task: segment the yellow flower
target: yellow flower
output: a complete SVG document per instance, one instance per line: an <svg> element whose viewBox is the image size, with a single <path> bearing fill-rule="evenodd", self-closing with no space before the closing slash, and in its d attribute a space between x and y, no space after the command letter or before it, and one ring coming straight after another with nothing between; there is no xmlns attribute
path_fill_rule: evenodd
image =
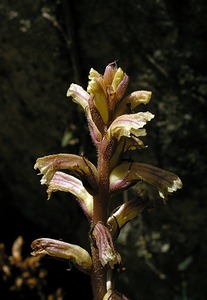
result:
<svg viewBox="0 0 207 300"><path fill-rule="evenodd" d="M128 114L130 115L125 114L118 117L114 120L108 129L108 135L111 137L115 137L118 141L120 140L122 136L129 137L130 139L131 135L133 135L137 137L139 136L143 136L147 135L145 129L142 129L143 126L155 116L149 112L139 112L135 114Z"/></svg>
<svg viewBox="0 0 207 300"><path fill-rule="evenodd" d="M55 173L60 170L67 170L73 174L81 179L86 189L92 193L96 191L97 185L97 179L98 173L96 168L90 161L83 157L77 155L69 154L64 154L60 153L62 154L57 154L45 156L37 159L36 163L34 168L40 170L40 174L44 174L41 180L41 184L49 184Z"/></svg>
<svg viewBox="0 0 207 300"><path fill-rule="evenodd" d="M148 91L140 90L141 91L137 91L133 92L119 102L116 108L114 117L120 116L120 115L131 112L134 109L139 105L141 104L145 104L145 105L149 102L151 98L152 92Z"/></svg>
<svg viewBox="0 0 207 300"><path fill-rule="evenodd" d="M99 74L97 71L92 68L89 74L89 81L88 85L87 92L93 95L93 99L94 103L100 114L105 124L109 124L108 123L110 117L110 113L114 110L115 106L124 93L127 86L128 81L128 77L121 68L117 68L117 65L109 64L105 70L104 75Z"/></svg>

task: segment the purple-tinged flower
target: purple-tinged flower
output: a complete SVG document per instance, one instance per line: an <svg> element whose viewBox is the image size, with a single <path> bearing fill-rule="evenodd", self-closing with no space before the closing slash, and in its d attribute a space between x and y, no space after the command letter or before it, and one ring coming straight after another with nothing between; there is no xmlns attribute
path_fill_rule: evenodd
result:
<svg viewBox="0 0 207 300"><path fill-rule="evenodd" d="M167 200L167 195L172 193L178 189L182 189L182 183L180 179L177 175L173 173L156 167L148 164L141 163L137 163L133 162L134 163L124 163L119 165L113 169L110 175L110 190L113 192L124 189L132 184L142 180L156 187L158 190L160 196L165 203Z"/></svg>
<svg viewBox="0 0 207 300"><path fill-rule="evenodd" d="M41 180L41 184L49 185L55 173L60 170L68 170L72 174L80 178L84 186L88 192L92 194L96 193L97 187L97 170L95 166L91 162L85 158L77 155L69 154L54 154L56 155L51 155L39 158L37 160L34 168L40 170L40 172L43 176Z"/></svg>
<svg viewBox="0 0 207 300"><path fill-rule="evenodd" d="M91 220L93 213L93 196L87 192L87 191L84 187L81 181L73 176L70 175L63 172L57 171L54 175L50 182L49 182L47 191L48 195L48 199L50 199L52 192L61 191L65 192L69 192L76 196L78 201L84 212Z"/></svg>
<svg viewBox="0 0 207 300"><path fill-rule="evenodd" d="M72 263L78 268L82 271L87 273L91 271L92 265L92 261L91 257L87 251L81 247L77 245L71 244L61 241L53 239L47 238L39 238L41 239L37 239L32 242L31 247L33 251L31 254L34 256L43 255L49 255L51 256L69 260Z"/></svg>
<svg viewBox="0 0 207 300"><path fill-rule="evenodd" d="M139 216L144 209L147 205L147 202L140 202L135 200L131 200L131 201L126 202L119 207L113 213L108 219L107 222L109 229L113 238L117 238L121 229L122 229L124 225L136 217Z"/></svg>

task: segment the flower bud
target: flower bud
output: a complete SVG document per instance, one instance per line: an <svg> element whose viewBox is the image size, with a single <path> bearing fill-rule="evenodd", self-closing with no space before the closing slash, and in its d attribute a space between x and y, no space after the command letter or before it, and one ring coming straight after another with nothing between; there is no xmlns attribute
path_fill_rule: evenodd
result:
<svg viewBox="0 0 207 300"><path fill-rule="evenodd" d="M123 204L109 217L107 221L107 225L108 225L112 236L117 238L119 234L120 231L124 225L139 215L140 215L143 210L147 205L147 202L144 202L140 203L140 202L135 200L131 200Z"/></svg>

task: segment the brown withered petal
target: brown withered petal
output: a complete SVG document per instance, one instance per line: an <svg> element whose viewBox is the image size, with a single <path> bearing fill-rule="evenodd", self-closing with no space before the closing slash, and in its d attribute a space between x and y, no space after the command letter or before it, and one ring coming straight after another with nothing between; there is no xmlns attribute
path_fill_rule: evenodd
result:
<svg viewBox="0 0 207 300"><path fill-rule="evenodd" d="M41 238L33 241L31 245L33 252L31 253L33 256L42 255L42 254L69 260L72 263L83 272L90 272L92 266L92 262L91 257L87 251L81 247L77 245L71 244L61 241L53 239L47 238Z"/></svg>
<svg viewBox="0 0 207 300"><path fill-rule="evenodd" d="M94 227L92 232L94 240L99 251L99 259L102 265L104 266L108 264L112 270L113 268L114 270L115 265L120 265L121 263L121 257L119 253L115 251L112 238L108 228L104 226L101 222L98 222Z"/></svg>
<svg viewBox="0 0 207 300"><path fill-rule="evenodd" d="M112 191L118 190L123 188L123 186L127 186L130 182L134 183L134 182L142 180L154 186L158 189L160 197L162 198L165 203L167 200L167 195L170 194L178 189L182 188L182 183L180 179L177 175L173 173L148 164L140 163L132 163L125 163L118 166L111 172L110 179L110 186Z"/></svg>
<svg viewBox="0 0 207 300"><path fill-rule="evenodd" d="M44 157L38 158L34 167L35 169L39 169L43 176L41 180L41 184L49 184L54 175L56 171L63 170L67 170L74 175L79 177L82 180L85 187L89 192L90 188L95 192L97 185L97 170L95 166L91 162L85 158L77 155L69 154L55 154L53 155L49 155Z"/></svg>

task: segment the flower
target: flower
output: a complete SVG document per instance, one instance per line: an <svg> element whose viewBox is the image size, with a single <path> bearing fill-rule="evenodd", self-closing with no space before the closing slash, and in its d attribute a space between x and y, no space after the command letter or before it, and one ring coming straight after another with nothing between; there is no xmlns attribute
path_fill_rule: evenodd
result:
<svg viewBox="0 0 207 300"><path fill-rule="evenodd" d="M68 259L72 263L81 270L85 272L90 272L92 266L92 262L91 257L87 251L81 247L77 245L71 244L61 241L53 239L47 238L39 238L41 239L37 239L32 242L31 247L33 251L31 254L34 256L43 255L48 255L64 259Z"/></svg>
<svg viewBox="0 0 207 300"><path fill-rule="evenodd" d="M87 91L93 96L93 100L95 105L99 112L105 124L108 124L110 118L110 114L114 109L118 101L122 96L127 86L128 82L128 77L121 68L117 68L116 64L109 64L105 70L104 75L99 74L97 71L92 68L89 73L89 81Z"/></svg>
<svg viewBox="0 0 207 300"><path fill-rule="evenodd" d="M139 112L135 114L124 115L117 117L112 123L108 129L108 132L109 136L114 137L119 141L120 140L122 136L130 138L133 136L137 137L139 136L143 136L147 135L145 129L142 129L143 126L155 116L149 112Z"/></svg>
<svg viewBox="0 0 207 300"><path fill-rule="evenodd" d="M60 170L67 170L73 174L81 179L83 184L87 191L92 194L96 192L97 186L97 179L98 173L96 168L90 161L83 157L77 155L69 154L53 154L55 155L50 155L38 158L34 167L35 169L39 169L43 176L41 180L41 184L45 184L49 185L55 173Z"/></svg>
<svg viewBox="0 0 207 300"><path fill-rule="evenodd" d="M119 207L115 211L107 220L107 224L113 237L113 238L117 238L121 229L123 228L123 226L134 218L141 214L141 213L146 206L147 206L147 202L140 202L136 200L132 200L126 202Z"/></svg>
<svg viewBox="0 0 207 300"><path fill-rule="evenodd" d="M85 158L80 156L69 154L56 154L38 158L34 167L36 169L38 168L43 176L41 180L41 184L46 184L48 187L47 191L48 195L48 199L50 199L52 192L60 191L69 192L76 196L79 203L87 217L92 218L93 210L93 195L95 195L97 191L97 179L98 175L96 167L89 161ZM68 170L72 175L63 172L58 170Z"/></svg>
<svg viewBox="0 0 207 300"><path fill-rule="evenodd" d="M93 196L87 192L87 191L84 187L81 181L73 176L70 175L63 172L57 171L54 175L50 182L49 182L47 191L48 195L48 199L50 199L52 192L58 191L69 192L76 196L79 203L86 215L91 219L93 214Z"/></svg>
<svg viewBox="0 0 207 300"><path fill-rule="evenodd" d="M117 265L121 264L121 257L119 253L115 251L112 238L108 228L105 226L100 222L99 222L93 227L92 237L99 251L99 259L103 267L104 266L108 264L109 264L110 268L114 269L115 265Z"/></svg>
<svg viewBox="0 0 207 300"><path fill-rule="evenodd" d="M151 91L139 90L141 91L137 91L133 92L126 97L121 101L118 104L116 108L114 117L116 118L116 117L121 115L124 114L129 113L133 110L139 105L141 104L145 104L145 105L150 101L152 94L152 92Z"/></svg>
<svg viewBox="0 0 207 300"><path fill-rule="evenodd" d="M172 193L178 189L182 189L182 183L180 179L177 175L173 173L156 167L148 164L141 163L137 163L133 162L134 163L124 163L115 167L112 171L110 175L110 188L111 192L114 192L123 189L137 182L142 180L150 184L155 186L158 190L160 196L165 203L167 200L167 195Z"/></svg>

